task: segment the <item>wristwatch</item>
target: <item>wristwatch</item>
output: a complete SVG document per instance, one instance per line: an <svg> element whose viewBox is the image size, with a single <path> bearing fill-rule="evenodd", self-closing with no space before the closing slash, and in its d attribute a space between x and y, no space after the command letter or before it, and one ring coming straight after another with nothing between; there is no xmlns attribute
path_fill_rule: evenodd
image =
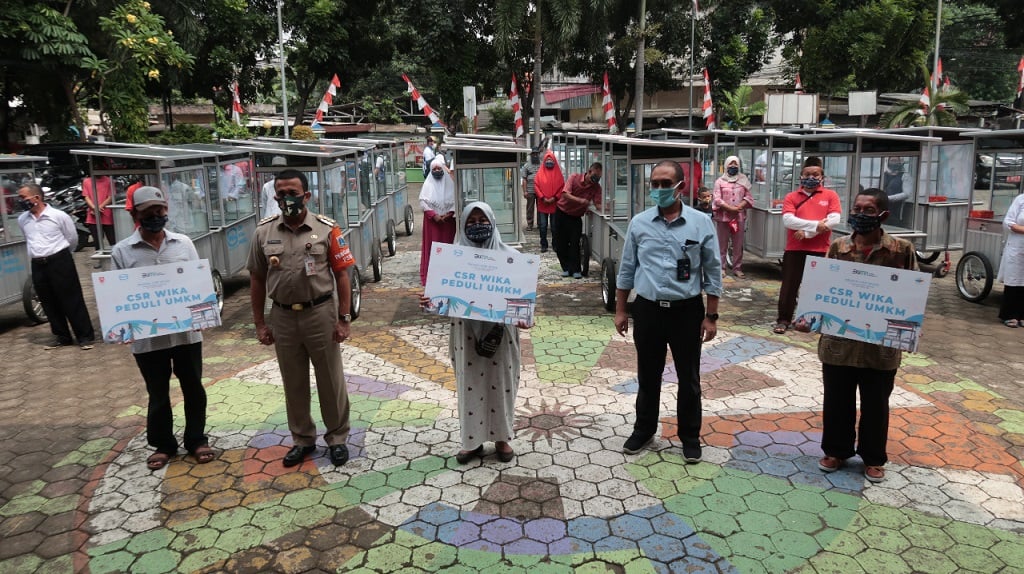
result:
<svg viewBox="0 0 1024 574"><path fill-rule="evenodd" d="M705 317L713 322L716 322L719 318L719 314L717 313L707 313Z"/></svg>
<svg viewBox="0 0 1024 574"><path fill-rule="evenodd" d="M342 314L344 315L339 315L339 319L344 322L347 322L345 323L351 322L352 318L351 314Z"/></svg>

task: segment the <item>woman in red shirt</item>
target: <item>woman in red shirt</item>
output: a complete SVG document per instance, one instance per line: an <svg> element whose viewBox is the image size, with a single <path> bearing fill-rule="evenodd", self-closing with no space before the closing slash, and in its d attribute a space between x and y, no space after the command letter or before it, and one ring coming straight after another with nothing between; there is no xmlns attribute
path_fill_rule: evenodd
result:
<svg viewBox="0 0 1024 574"><path fill-rule="evenodd" d="M817 157L807 157L801 175L801 188L785 195L783 209L783 224L787 231L787 241L783 258L782 283L779 296L777 321L772 332L779 334L785 333L792 321L807 256L824 256L829 249L832 229L840 221L841 211L840 199L835 191L823 187L824 175L821 159Z"/></svg>
<svg viewBox="0 0 1024 574"><path fill-rule="evenodd" d="M547 234L549 221L553 223L553 216L555 212L558 199L565 185L565 180L555 155L552 151L548 150L544 154L541 162L541 166L535 177L534 182L537 200L538 228L540 235L541 253L547 252L549 246Z"/></svg>
<svg viewBox="0 0 1024 574"><path fill-rule="evenodd" d="M109 207L113 199L111 178L107 175L96 178L88 177L82 181L83 196L89 208L86 217L86 225L95 226L97 209L99 210L102 231L107 243L107 248L112 247L116 242L113 221L113 214Z"/></svg>

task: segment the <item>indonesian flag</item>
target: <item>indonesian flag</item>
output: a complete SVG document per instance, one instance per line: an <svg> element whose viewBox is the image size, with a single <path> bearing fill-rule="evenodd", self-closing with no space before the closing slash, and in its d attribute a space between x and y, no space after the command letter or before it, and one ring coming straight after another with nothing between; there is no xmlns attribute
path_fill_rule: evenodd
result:
<svg viewBox="0 0 1024 574"><path fill-rule="evenodd" d="M521 101L519 96L516 78L513 72L510 93L510 100L514 115L514 127L515 139L519 139L524 133L523 120L522 116Z"/></svg>
<svg viewBox="0 0 1024 574"><path fill-rule="evenodd" d="M241 104L239 92L238 82L234 81L231 86L233 99L232 108L232 119L236 124L241 125L241 119L240 115L245 112Z"/></svg>
<svg viewBox="0 0 1024 574"><path fill-rule="evenodd" d="M614 109L610 92L609 81L607 72L605 72L603 78L603 88L602 86L603 99L602 103L606 122L609 130L609 133L614 134L618 132Z"/></svg>
<svg viewBox="0 0 1024 574"><path fill-rule="evenodd" d="M1024 92L1024 57L1022 57L1019 63L1017 68L1020 73L1020 77L1017 91L1016 96L1017 100L1021 98L1022 92Z"/></svg>
<svg viewBox="0 0 1024 574"><path fill-rule="evenodd" d="M698 0L693 0L693 12L695 17L698 14L699 10Z"/></svg>
<svg viewBox="0 0 1024 574"><path fill-rule="evenodd" d="M800 75L799 73L796 74L795 83L795 93L799 94L803 93L803 87L801 82Z"/></svg>
<svg viewBox="0 0 1024 574"><path fill-rule="evenodd" d="M706 68L703 71L705 86L704 90L703 109L703 117L706 123L706 129L715 129L715 119L711 94L709 75Z"/></svg>
<svg viewBox="0 0 1024 574"><path fill-rule="evenodd" d="M928 111L931 104L930 99L930 92L928 87L925 87L919 101L921 107L918 113L921 115L927 115Z"/></svg>
<svg viewBox="0 0 1024 574"><path fill-rule="evenodd" d="M340 81L336 74L334 74L321 102L316 112L315 119L316 122L320 122L323 118L323 114L329 110L329 106L333 103L333 97L337 95L337 90L340 86Z"/></svg>
<svg viewBox="0 0 1024 574"><path fill-rule="evenodd" d="M438 115L434 111L411 82L404 72L401 77L406 81L408 93L411 93L413 100L415 100L420 110L422 110L423 114L429 118L432 124L439 124L444 125L440 120Z"/></svg>

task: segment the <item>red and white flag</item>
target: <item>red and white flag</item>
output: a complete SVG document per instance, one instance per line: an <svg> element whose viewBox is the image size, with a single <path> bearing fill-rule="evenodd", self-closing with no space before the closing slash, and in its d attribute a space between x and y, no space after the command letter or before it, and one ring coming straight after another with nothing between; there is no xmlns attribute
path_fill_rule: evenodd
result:
<svg viewBox="0 0 1024 574"><path fill-rule="evenodd" d="M613 134L617 133L618 131L614 108L610 92L608 73L605 71L603 78L603 88L602 86L603 99L602 103L605 119L610 133Z"/></svg>
<svg viewBox="0 0 1024 574"><path fill-rule="evenodd" d="M803 87L801 82L800 75L799 73L796 74L795 83L795 93L800 94L804 93L803 92Z"/></svg>
<svg viewBox="0 0 1024 574"><path fill-rule="evenodd" d="M698 0L693 0L693 12L695 17L698 14L699 10Z"/></svg>
<svg viewBox="0 0 1024 574"><path fill-rule="evenodd" d="M703 71L704 81L705 83L703 105L703 117L705 120L707 130L715 129L715 125L716 125L711 94L710 81L706 67Z"/></svg>
<svg viewBox="0 0 1024 574"><path fill-rule="evenodd" d="M403 72L402 77L406 82L408 92L412 95L412 99L416 101L418 107L430 120L432 124L437 124L444 125L437 114L421 95L409 79Z"/></svg>
<svg viewBox="0 0 1024 574"><path fill-rule="evenodd" d="M329 106L333 103L333 97L337 95L337 90L340 86L340 81L336 74L334 74L321 102L316 112L315 119L316 122L320 122L323 118L323 114L329 110Z"/></svg>
<svg viewBox="0 0 1024 574"><path fill-rule="evenodd" d="M239 92L238 82L234 81L231 86L233 99L232 108L232 119L236 124L241 125L241 114L245 112L241 104Z"/></svg>
<svg viewBox="0 0 1024 574"><path fill-rule="evenodd" d="M510 94L510 101L514 114L514 137L518 140L524 133L521 101L519 96L517 83L515 74L513 72Z"/></svg>
<svg viewBox="0 0 1024 574"><path fill-rule="evenodd" d="M1018 65L1018 71L1020 75L1016 96L1017 100L1021 98L1022 93L1024 93L1024 57L1022 57Z"/></svg>
<svg viewBox="0 0 1024 574"><path fill-rule="evenodd" d="M920 108L921 109L917 112L921 115L927 115L929 111L931 105L930 98L930 91L928 87L925 87L921 96L919 100Z"/></svg>

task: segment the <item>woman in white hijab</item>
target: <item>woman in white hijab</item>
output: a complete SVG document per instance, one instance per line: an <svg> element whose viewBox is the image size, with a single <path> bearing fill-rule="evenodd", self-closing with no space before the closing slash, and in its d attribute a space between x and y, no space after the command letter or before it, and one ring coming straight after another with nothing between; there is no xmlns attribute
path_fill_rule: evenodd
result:
<svg viewBox="0 0 1024 574"><path fill-rule="evenodd" d="M456 233L454 175L445 163L444 156L438 155L431 162L429 172L422 186L419 198L421 206L424 212L420 268L421 284L425 286L429 265L432 242L453 243Z"/></svg>
<svg viewBox="0 0 1024 574"><path fill-rule="evenodd" d="M743 278L742 263L745 225L745 211L754 204L750 191L751 184L747 176L740 172L741 163L737 156L729 156L725 162L726 172L716 180L713 191L712 207L720 249L723 276L725 276L728 246L731 238L732 244L732 268L736 278Z"/></svg>
<svg viewBox="0 0 1024 574"><path fill-rule="evenodd" d="M510 462L515 455L510 443L514 435L514 415L521 367L519 329L530 327L523 321L516 326L484 321L452 317L450 325L449 352L456 378L461 436L461 451L455 455L457 462L464 465L474 458L484 456L484 442L495 442L495 455L503 462ZM502 242L495 224L496 219L490 206L482 202L474 202L465 206L460 219L461 223L456 241L457 245L509 252L517 252ZM429 299L421 296L421 306L429 305Z"/></svg>

